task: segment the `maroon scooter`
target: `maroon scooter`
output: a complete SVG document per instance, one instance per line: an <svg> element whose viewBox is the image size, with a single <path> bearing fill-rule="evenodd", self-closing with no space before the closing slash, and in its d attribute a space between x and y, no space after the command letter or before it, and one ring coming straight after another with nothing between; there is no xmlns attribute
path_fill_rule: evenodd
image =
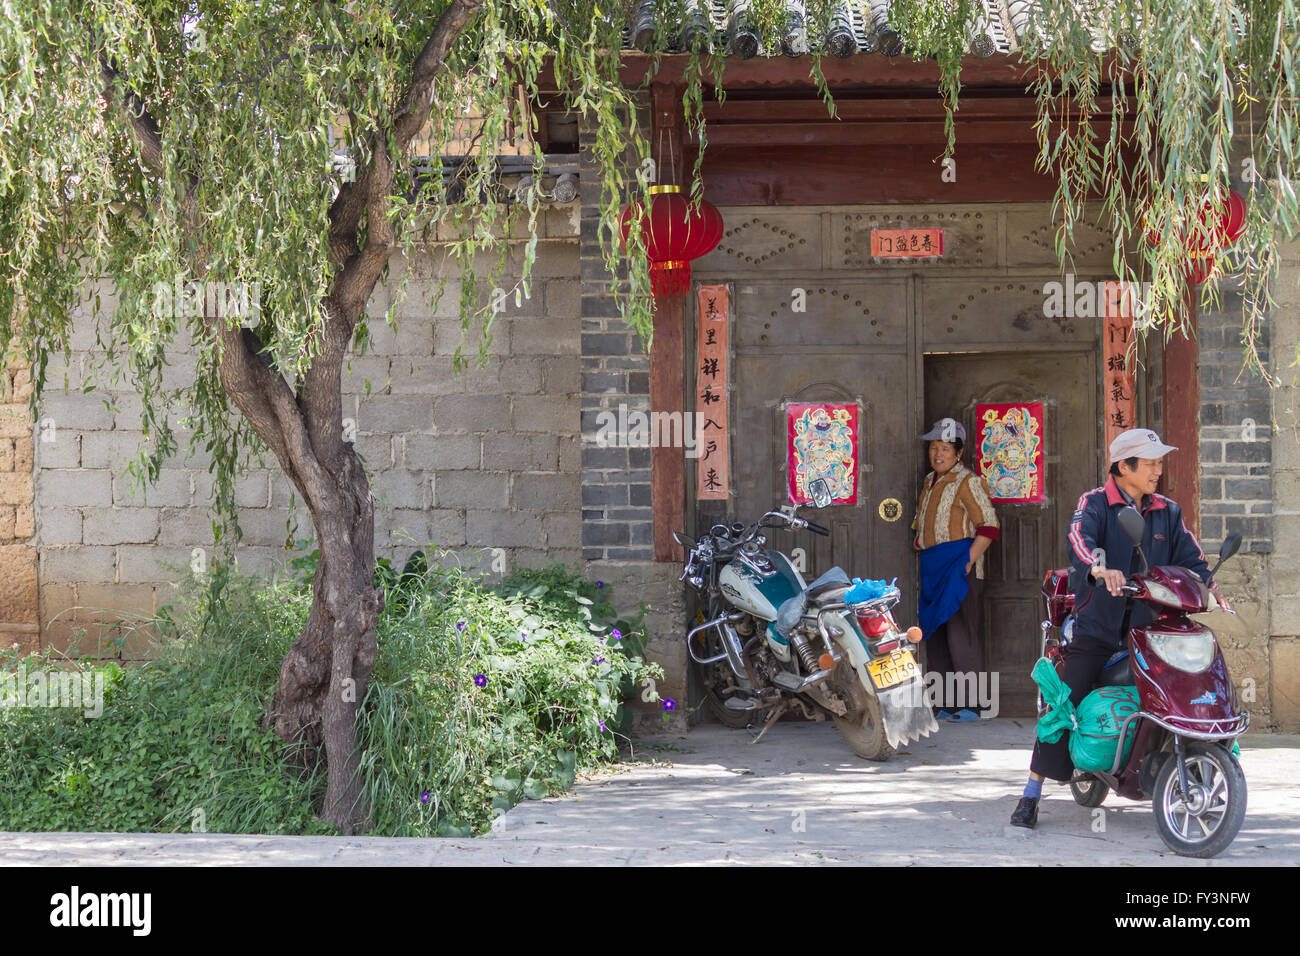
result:
<svg viewBox="0 0 1300 956"><path fill-rule="evenodd" d="M1140 709L1123 719L1113 764L1107 772L1076 772L1069 786L1078 805L1098 808L1111 790L1130 799L1152 799L1157 829L1163 841L1178 855L1206 858L1216 856L1230 845L1244 821L1247 791L1243 770L1232 750L1234 739L1247 731L1250 715L1240 709L1238 696L1213 631L1188 617L1219 606L1205 584L1191 570L1173 566L1148 567L1143 555L1143 570L1121 589L1126 599L1123 629L1128 635L1127 650L1115 653L1101 673L1095 687L1136 685ZM1042 626L1045 654L1062 674L1069 643L1073 597L1067 582L1068 570L1048 571L1041 589L1048 611ZM1119 525L1140 552L1145 522L1131 507L1120 514ZM1145 601L1158 615L1145 627L1128 627L1134 602ZM1233 533L1224 542L1212 574L1240 548L1241 536ZM1128 759L1123 761L1123 743L1135 723L1136 734ZM1057 642L1048 641L1051 628L1062 629Z"/></svg>

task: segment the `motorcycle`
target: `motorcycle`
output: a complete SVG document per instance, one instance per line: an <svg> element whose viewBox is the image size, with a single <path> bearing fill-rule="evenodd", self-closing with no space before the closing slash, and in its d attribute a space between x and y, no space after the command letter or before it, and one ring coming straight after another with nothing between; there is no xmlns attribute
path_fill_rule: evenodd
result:
<svg viewBox="0 0 1300 956"><path fill-rule="evenodd" d="M1167 566L1148 567L1144 554L1141 573L1133 574L1122 590L1125 600L1123 628L1128 644L1109 659L1094 687L1137 686L1140 707L1121 722L1114 761L1108 772L1076 772L1069 785L1076 803L1091 808L1099 807L1111 791L1133 800L1151 799L1158 833L1166 845L1178 855L1205 858L1216 856L1230 845L1244 821L1247 791L1244 773L1232 749L1233 741L1248 730L1249 714L1243 711L1213 630L1190 619L1189 615L1217 608L1219 603L1199 577L1186 568ZM1061 674L1069 651L1074 600L1066 569L1047 572L1041 589L1048 613L1042 624L1043 652ZM1120 514L1120 526L1140 554L1145 522L1131 507ZM1155 621L1143 627L1130 627L1131 614L1136 601L1146 602L1156 613ZM1223 543L1213 573L1240 548L1241 536L1233 533ZM1131 725L1136 727L1130 754L1123 760L1124 746ZM1051 628L1060 628L1059 637L1048 639Z"/></svg>
<svg viewBox="0 0 1300 956"><path fill-rule="evenodd" d="M923 679L911 646L922 639L919 627L901 633L891 610L900 599L899 588L856 584L837 566L808 585L785 553L765 548L767 528L805 529L826 536L830 530L796 515L797 506L786 506L780 511L769 511L752 524L715 525L697 541L678 531L673 536L688 552L681 578L701 595L702 606L697 625L686 636L688 652L700 670L709 708L727 727L747 727L765 717L757 742L791 709L814 721L830 718L856 755L884 762L903 744L936 731L938 726L924 698ZM829 505L832 499L825 480L817 480L810 489L817 507Z"/></svg>

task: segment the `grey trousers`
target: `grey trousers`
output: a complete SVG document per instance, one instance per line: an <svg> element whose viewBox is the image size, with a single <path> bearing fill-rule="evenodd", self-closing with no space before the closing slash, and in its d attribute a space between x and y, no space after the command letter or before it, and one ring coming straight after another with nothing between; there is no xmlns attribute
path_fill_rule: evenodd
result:
<svg viewBox="0 0 1300 956"><path fill-rule="evenodd" d="M986 659L982 629L984 581L976 578L973 565L968 575L968 593L956 613L925 642L927 671L942 673L945 677L937 705L941 709L951 710L965 708L979 712L978 700L953 700L954 682L946 678L951 673L967 673L978 674L984 672Z"/></svg>

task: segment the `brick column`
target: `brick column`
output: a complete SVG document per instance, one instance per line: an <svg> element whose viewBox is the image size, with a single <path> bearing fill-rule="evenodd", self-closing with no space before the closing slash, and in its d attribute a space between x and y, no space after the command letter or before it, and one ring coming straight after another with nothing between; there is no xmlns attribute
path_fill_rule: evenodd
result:
<svg viewBox="0 0 1300 956"><path fill-rule="evenodd" d="M581 390L582 469L582 551L584 560L624 559L651 560L654 555L650 448L600 447L595 440L602 410L618 415L619 405L646 413L650 411L649 358L640 341L619 316L611 291L611 278L602 259L598 232L601 179L590 154L596 137L594 129L584 126L580 131L582 174L580 188Z"/></svg>
<svg viewBox="0 0 1300 956"><path fill-rule="evenodd" d="M0 639L6 647L17 644L22 651L35 652L39 644L37 554L34 544L33 421L28 404L32 391L30 368L25 359L8 355L0 374L0 517Z"/></svg>

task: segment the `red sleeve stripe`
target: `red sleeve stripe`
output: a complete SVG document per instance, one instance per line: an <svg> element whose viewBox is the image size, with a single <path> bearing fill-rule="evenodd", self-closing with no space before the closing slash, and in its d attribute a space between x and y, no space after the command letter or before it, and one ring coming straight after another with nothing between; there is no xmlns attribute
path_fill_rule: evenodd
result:
<svg viewBox="0 0 1300 956"><path fill-rule="evenodd" d="M995 526L979 526L976 530L976 536L984 536L988 538L992 541L997 541L999 537L999 528Z"/></svg>
<svg viewBox="0 0 1300 956"><path fill-rule="evenodd" d="M1208 564L1208 560L1196 536L1190 532L1185 523L1185 519L1180 515L1182 530L1193 542L1197 548L1200 559Z"/></svg>
<svg viewBox="0 0 1300 956"><path fill-rule="evenodd" d="M1072 522L1070 526L1069 539L1076 555L1082 561L1090 566L1095 561L1081 534L1081 520ZM1076 513L1085 510L1089 496L1100 490L1104 490L1104 486L1088 492L1081 496L1076 506Z"/></svg>

